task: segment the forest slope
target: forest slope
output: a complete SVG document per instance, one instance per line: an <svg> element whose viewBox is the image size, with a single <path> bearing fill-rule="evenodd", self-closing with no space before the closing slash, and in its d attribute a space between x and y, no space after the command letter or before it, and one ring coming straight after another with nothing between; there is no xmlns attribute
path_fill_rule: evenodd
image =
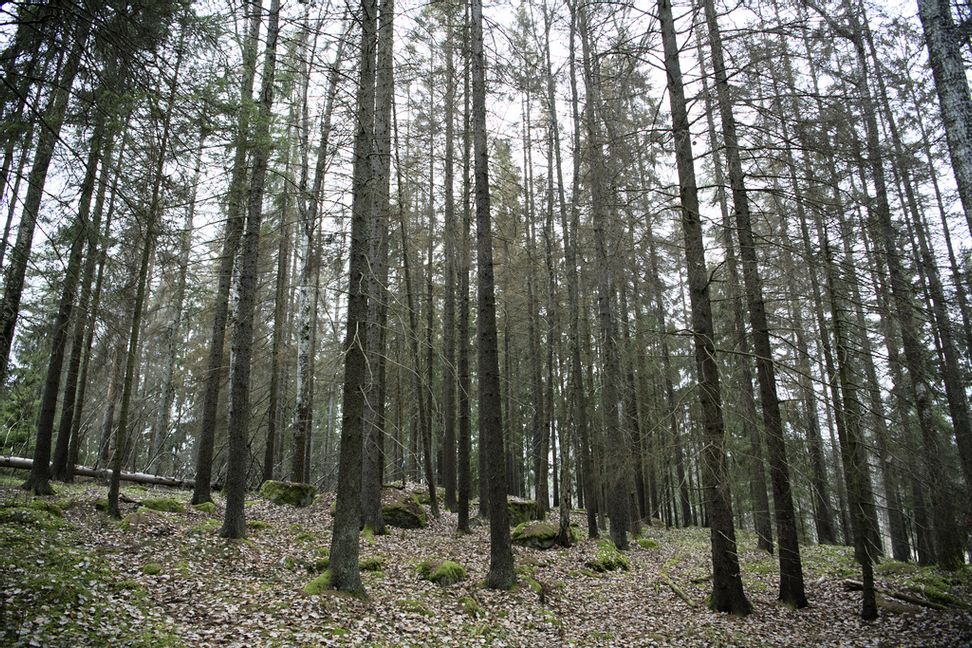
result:
<svg viewBox="0 0 972 648"><path fill-rule="evenodd" d="M228 542L216 536L221 497L214 513L192 508L184 491L123 487L124 519L119 524L97 508L105 489L92 483L61 487L54 498L31 498L17 488L17 477L3 477L0 483L0 643L18 645L274 645L473 645L542 646L565 645L791 646L804 645L883 646L967 645L972 639L972 570L951 573L888 561L877 567L879 587L930 601L937 609L884 598L879 621L867 625L858 619L859 593L845 591L844 582L858 576L848 547L809 546L803 548L811 608L795 611L775 602L779 571L775 559L755 549L755 536L740 534L743 581L755 611L744 620L712 612L705 608L709 573L707 530L648 528L627 554L631 569L596 573L588 565L604 547L584 537L571 549L514 548L519 584L511 593L488 590L482 585L489 561L486 527L476 527L470 536L456 536L454 514L446 513L422 529L389 528L388 536L363 536L362 557L367 600L333 593L306 594L303 589L315 578L330 540L332 494L322 494L307 509L278 506L257 497L247 501L248 539ZM446 588L422 579L416 569L421 561L451 559L464 566L467 578Z"/></svg>

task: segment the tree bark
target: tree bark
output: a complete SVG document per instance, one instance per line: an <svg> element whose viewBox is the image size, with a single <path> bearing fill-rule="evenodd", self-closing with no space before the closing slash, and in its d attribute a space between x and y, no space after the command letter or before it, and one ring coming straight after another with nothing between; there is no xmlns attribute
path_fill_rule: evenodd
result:
<svg viewBox="0 0 972 648"><path fill-rule="evenodd" d="M705 498L709 516L713 571L713 587L711 606L714 610L744 615L752 610L743 590L734 531L719 383L719 370L716 362L708 274L706 266L690 129L670 0L659 0L658 7L663 43L678 173L682 228L685 236L685 250L692 319L692 329L699 382L698 388L705 434L702 457Z"/></svg>
<svg viewBox="0 0 972 648"><path fill-rule="evenodd" d="M228 196L227 217L217 271L217 285L214 306L213 324L205 375L203 403L196 452L196 475L192 503L199 504L211 500L210 484L212 480L212 467L218 412L218 405L224 367L224 348L230 289L233 278L233 269L244 226L244 206L247 159L251 145L250 116L263 4L261 0L255 0L250 7L249 24L243 52L243 73L241 85L240 106L234 141L235 152Z"/></svg>
<svg viewBox="0 0 972 648"><path fill-rule="evenodd" d="M367 385L366 373L368 297L366 290L366 279L372 210L374 199L371 156L375 154L373 148L375 122L377 22L378 6L376 0L362 0L358 20L361 27L359 74L356 100L357 110L352 183L352 217L346 333L343 348L345 369L342 399L342 424L336 507L331 544L331 563L332 585L338 590L355 593L363 592L358 565L360 523L361 519L360 503L364 401L364 390Z"/></svg>
<svg viewBox="0 0 972 648"><path fill-rule="evenodd" d="M496 589L509 589L516 581L514 570L507 510L507 483L503 451L504 446L500 392L494 283L486 120L485 58L484 58L482 0L471 0L472 96L472 116L476 201L478 285L478 316L477 320L479 399L479 429L481 452L485 452L488 473L490 544L490 566L486 581L488 587Z"/></svg>
<svg viewBox="0 0 972 648"><path fill-rule="evenodd" d="M244 508L248 471L249 445L247 435L250 416L250 381L254 318L258 272L259 249L266 178L272 143L270 136L277 56L276 51L278 39L281 0L272 0L270 5L267 38L264 56L258 112L255 127L251 174L246 199L246 223L240 247L238 276L235 288L235 304L231 345L229 418L228 423L228 458L226 470L226 503L220 536L226 538L240 538L246 535Z"/></svg>

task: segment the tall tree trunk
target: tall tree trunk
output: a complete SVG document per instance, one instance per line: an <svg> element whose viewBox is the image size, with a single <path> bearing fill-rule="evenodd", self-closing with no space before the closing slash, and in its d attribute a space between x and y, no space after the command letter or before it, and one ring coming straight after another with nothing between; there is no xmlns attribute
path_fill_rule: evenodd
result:
<svg viewBox="0 0 972 648"><path fill-rule="evenodd" d="M218 404L224 368L224 348L230 289L233 278L233 268L244 226L244 206L247 159L251 145L250 116L263 4L261 0L256 0L250 5L249 24L243 51L243 73L241 85L240 106L234 141L235 149L232 174L228 193L227 216L217 271L217 285L215 297L212 331L206 367L201 422L197 439L195 481L192 499L193 505L211 500L212 467L218 412Z"/></svg>
<svg viewBox="0 0 972 648"><path fill-rule="evenodd" d="M457 323L458 385L457 396L458 414L458 467L457 471L458 501L458 532L463 533L469 532L469 503L471 495L471 467L470 463L471 441L471 385L469 361L469 295L471 211L470 207L471 189L470 169L471 155L470 116L470 52L464 47L463 68L463 117L462 202L462 232L459 240L458 281L458 318ZM464 5L463 41L468 42L470 25L469 6L467 1Z"/></svg>
<svg viewBox="0 0 972 648"><path fill-rule="evenodd" d="M729 298L732 304L732 327L740 353L737 362L741 380L742 422L749 443L750 455L748 459L749 481L757 543L757 548L773 553L772 523L766 482L763 443L759 428L756 402L753 390L752 366L750 356L752 350L745 327L745 307L742 300L736 250L725 188L724 170L718 145L711 94L707 77L702 75L703 93L708 134L712 154L717 196L721 213L728 279ZM696 31L696 45L700 67L704 65L701 34Z"/></svg>
<svg viewBox="0 0 972 648"><path fill-rule="evenodd" d="M598 495L600 480L599 468L593 459L582 358L583 344L580 322L581 304L579 293L580 280L577 263L584 261L578 255L577 243L580 229L580 215L579 202L581 171L580 117L575 55L569 59L573 136L573 156L571 203L571 217L568 225L565 209L561 211L561 225L565 233L565 259L567 267L568 299L568 308L571 315L568 331L571 350L571 388L577 434L576 439L580 449L581 471L584 488L589 538L596 538L600 535L597 522L598 512ZM576 39L577 25L572 12L569 47L570 51L576 52ZM563 188L560 147L556 146L558 177Z"/></svg>
<svg viewBox="0 0 972 648"><path fill-rule="evenodd" d="M967 224L972 233L972 103L962 54L959 30L954 23L951 11L951 3L946 0L918 0L918 13L923 28L942 118L945 128L947 143L953 170Z"/></svg>
<svg viewBox="0 0 972 648"><path fill-rule="evenodd" d="M743 274L743 281L748 300L764 424L766 435L779 547L780 579L779 599L785 603L798 608L807 606L790 480L769 330L747 194L738 144L727 75L723 58L722 43L713 0L704 0L704 7L712 56L712 63L723 132Z"/></svg>
<svg viewBox="0 0 972 648"><path fill-rule="evenodd" d="M457 40L453 25L454 6L450 2L445 9L448 13L445 49L445 62L446 88L444 100L445 124L445 152L444 187L445 191L443 244L445 257L444 272L443 339L444 366L442 383L443 431L443 457L441 470L444 487L444 504L447 510L456 511L456 389L457 385L456 364L456 324L455 320L456 284L456 249L457 243L454 186L454 162L455 154L454 135L455 73L453 41Z"/></svg>
<svg viewBox="0 0 972 648"><path fill-rule="evenodd" d="M828 240L824 234L823 244L831 309L833 333L838 355L838 370L846 423L840 438L845 478L848 485L848 496L851 512L856 557L862 568L863 582L862 619L873 620L877 618L872 566L876 556L872 540L877 535L871 487L861 425L861 405L858 399L856 386L852 382L850 374L850 352L843 335L843 315L839 305L833 259Z"/></svg>
<svg viewBox="0 0 972 648"><path fill-rule="evenodd" d="M328 76L328 87L324 110L321 120L318 150L314 175L313 187L306 205L306 212L301 214L300 242L301 262L298 286L296 328L297 334L296 399L291 476L292 481L304 481L305 468L310 463L306 453L307 442L310 435L312 421L314 350L312 343L314 336L319 264L315 262L315 235L320 215L320 204L328 164L331 159L330 151L333 109L347 40L350 36L350 30L346 30L339 42Z"/></svg>
<svg viewBox="0 0 972 648"><path fill-rule="evenodd" d="M751 611L751 606L745 596L741 581L733 521L720 393L718 365L716 361L709 286L709 276L706 265L688 114L684 93L671 0L659 0L658 7L663 43L677 164L682 225L684 236L696 361L699 380L699 395L705 436L702 455L705 498L710 524L710 536L713 571L713 587L711 606L714 610L744 615Z"/></svg>
<svg viewBox="0 0 972 648"><path fill-rule="evenodd" d="M377 23L378 6L376 0L362 0L358 20L361 26L361 35L352 185L352 214L346 334L343 347L345 369L342 399L342 425L336 508L331 545L331 563L332 585L343 592L363 592L358 565L360 523L361 519L360 504L364 402L364 390L367 384L366 372L368 296L365 291L369 244L374 197L371 180L375 117Z"/></svg>
<svg viewBox="0 0 972 648"><path fill-rule="evenodd" d="M235 290L235 307L231 345L229 418L228 423L228 455L225 492L226 504L220 536L226 538L242 538L246 531L244 508L248 471L249 447L247 435L250 416L250 380L254 318L258 272L259 248L265 187L269 158L272 151L271 124L273 119L274 81L277 60L276 51L278 39L281 0L271 0L257 119L255 126L251 174L246 199L247 218L240 249L238 275Z"/></svg>
<svg viewBox="0 0 972 648"><path fill-rule="evenodd" d="M481 0L471 0L472 96L472 128L474 137L477 238L478 300L477 336L478 340L479 422L481 452L485 452L488 475L490 531L490 566L486 581L489 588L509 589L516 581L514 570L507 510L507 483L503 452L504 445L500 393L494 284L486 118L485 58L483 48L483 21Z"/></svg>
<svg viewBox="0 0 972 648"><path fill-rule="evenodd" d="M176 46L176 57L169 85L160 138L157 147L152 189L140 253L128 340L125 356L125 369L120 406L119 419L115 432L115 445L111 463L111 475L108 492L108 514L116 518L120 517L119 500L120 475L127 443L131 401L136 379L136 367L148 279L150 261L154 253L158 229L162 213L162 184L164 177L164 167L168 153L172 118L175 107L180 73L185 51L185 42L188 28L184 22L180 26L179 40Z"/></svg>
<svg viewBox="0 0 972 648"><path fill-rule="evenodd" d="M377 54L375 134L375 153L372 157L374 193L369 259L371 271L368 278L369 306L367 327L368 361L371 370L366 392L367 404L364 416L364 451L362 489L362 525L381 535L385 530L381 507L382 465L384 460L385 413L385 336L389 293L387 289L388 273L389 237L391 137L391 107L394 89L393 70L394 0L381 0Z"/></svg>
<svg viewBox="0 0 972 648"><path fill-rule="evenodd" d="M10 354L15 332L34 233L50 165L65 117L72 87L77 76L92 24L86 16L76 17L76 24L69 31L73 42L54 89L40 119L42 123L30 171L27 178L28 187L20 217L17 239L11 251L11 259L5 273L3 300L0 304L0 389L7 383ZM42 469L47 470L46 458Z"/></svg>
<svg viewBox="0 0 972 648"><path fill-rule="evenodd" d="M585 109L585 125L590 168L590 184L595 245L598 262L598 323L603 361L601 394L606 442L605 468L610 480L607 497L612 539L618 550L628 547L627 477L628 473L624 453L620 400L621 376L615 309L616 287L616 269L613 262L614 249L609 249L609 241L615 238L615 217L608 205L610 190L606 187L604 153L602 148L600 82L599 76L594 69L585 6L580 4L576 10L584 63L584 76L588 99Z"/></svg>

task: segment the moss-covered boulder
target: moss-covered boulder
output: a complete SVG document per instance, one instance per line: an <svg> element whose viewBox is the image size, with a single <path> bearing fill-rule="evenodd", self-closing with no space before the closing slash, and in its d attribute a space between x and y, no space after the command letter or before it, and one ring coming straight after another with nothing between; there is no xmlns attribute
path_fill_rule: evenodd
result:
<svg viewBox="0 0 972 648"><path fill-rule="evenodd" d="M316 488L310 484L291 482L268 480L263 483L259 492L262 497L278 505L288 505L296 507L305 507L311 504L316 496L317 492Z"/></svg>
<svg viewBox="0 0 972 648"><path fill-rule="evenodd" d="M448 586L459 582L465 579L466 575L465 569L458 563L450 560L441 560L434 559L424 561L418 565L417 570L420 576L424 579L443 586Z"/></svg>
<svg viewBox="0 0 972 648"><path fill-rule="evenodd" d="M598 546L595 557L585 563L593 572L605 572L617 570L622 570L626 571L630 570L630 562L628 558L618 550L610 540L600 540Z"/></svg>
<svg viewBox="0 0 972 648"><path fill-rule="evenodd" d="M535 501L510 496L507 500L507 506L509 522L510 526L517 526L525 522L537 519L537 506Z"/></svg>
<svg viewBox="0 0 972 648"><path fill-rule="evenodd" d="M543 550L550 548L557 544L557 540L559 533L559 523L533 521L521 523L515 527L511 533L512 543ZM570 539L573 544L578 538L576 530L573 525L569 529Z"/></svg>
<svg viewBox="0 0 972 648"><path fill-rule="evenodd" d="M171 513L184 513L186 509L184 504L180 501L172 498L146 498L141 501L141 505L146 508L156 511Z"/></svg>
<svg viewBox="0 0 972 648"><path fill-rule="evenodd" d="M424 509L415 496L401 491L387 490L383 492L382 513L385 525L406 529L424 528L427 524L427 517Z"/></svg>

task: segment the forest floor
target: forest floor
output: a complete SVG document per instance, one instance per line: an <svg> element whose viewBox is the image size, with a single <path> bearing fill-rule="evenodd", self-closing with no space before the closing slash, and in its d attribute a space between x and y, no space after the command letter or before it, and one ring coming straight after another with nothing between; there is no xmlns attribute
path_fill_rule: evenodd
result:
<svg viewBox="0 0 972 648"><path fill-rule="evenodd" d="M754 536L739 534L744 585L755 612L743 619L712 612L704 606L710 584L708 530L647 527L627 554L631 569L596 573L587 565L604 547L584 537L570 549L513 547L520 584L511 591L493 591L482 586L488 567L488 533L485 525L464 536L455 535L455 514L444 513L421 530L390 529L386 536L363 535L360 555L370 571L362 571L368 597L356 598L329 591L313 595L303 593L330 540L332 494L322 494L306 509L275 505L254 495L247 503L248 539L229 542L218 537L222 499L211 514L188 506L189 492L125 486L124 520L114 521L96 507L106 488L92 482L58 487L56 497L32 498L17 487L22 476L0 476L0 644L31 646L310 646L339 645L396 646L815 646L972 646L972 567L953 574L888 560L877 567L877 583L883 589L929 601L933 608L884 597L879 621L864 624L858 616L860 593L844 591L845 579L860 579L849 547L809 546L802 548L810 608L795 611L777 602L778 572L776 558L756 550ZM416 565L426 559L453 559L466 569L466 580L445 587L420 579ZM183 512L157 512L159 497L184 503Z"/></svg>

